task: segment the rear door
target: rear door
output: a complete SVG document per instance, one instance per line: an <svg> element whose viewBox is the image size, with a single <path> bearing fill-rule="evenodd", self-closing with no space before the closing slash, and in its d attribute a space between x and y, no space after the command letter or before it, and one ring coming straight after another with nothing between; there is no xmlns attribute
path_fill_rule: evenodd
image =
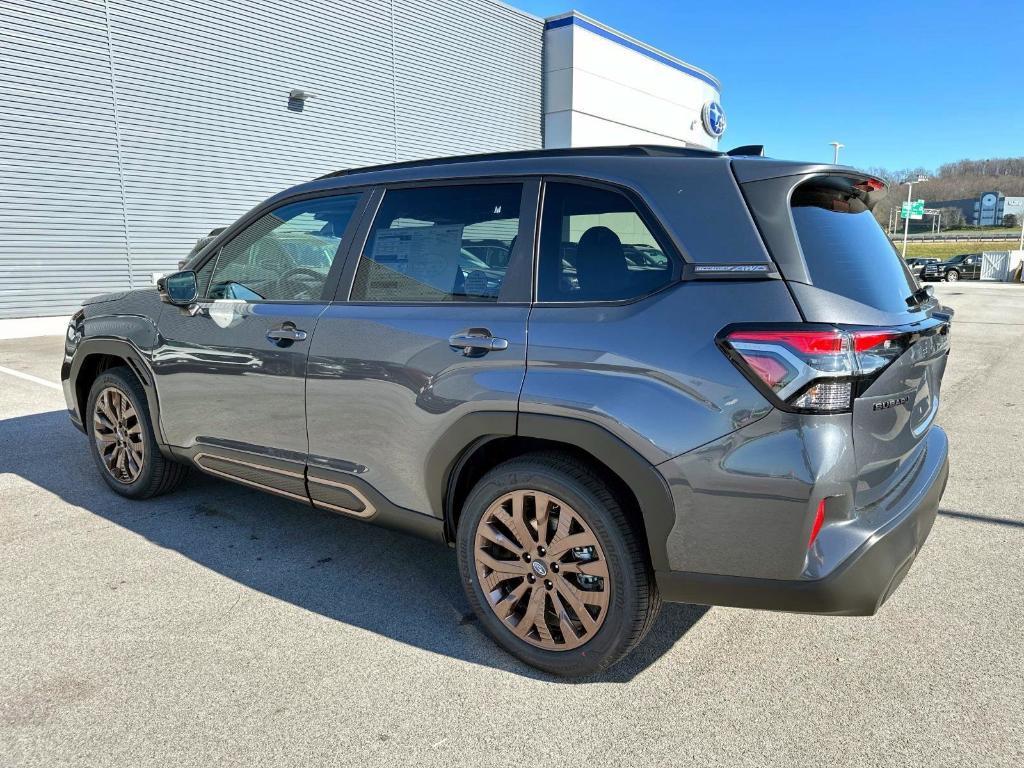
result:
<svg viewBox="0 0 1024 768"><path fill-rule="evenodd" d="M861 369L881 371L866 381L854 402L852 418L854 450L860 474L854 500L859 507L871 504L890 492L916 464L914 459L936 415L949 346L950 312L933 299L914 299L918 285L869 209L878 199L878 181L836 173L791 177L744 184L744 189L769 242L769 246L807 322L836 325L868 331L858 355Z"/></svg>
<svg viewBox="0 0 1024 768"><path fill-rule="evenodd" d="M440 516L443 489L437 471L436 453L459 420L474 414L491 421L495 433L514 434L517 404L525 373L532 243L538 183L529 181L499 180L395 186L376 193L367 220L354 242L337 298L319 319L310 354L307 386L310 494L316 506L369 518L386 504Z"/></svg>

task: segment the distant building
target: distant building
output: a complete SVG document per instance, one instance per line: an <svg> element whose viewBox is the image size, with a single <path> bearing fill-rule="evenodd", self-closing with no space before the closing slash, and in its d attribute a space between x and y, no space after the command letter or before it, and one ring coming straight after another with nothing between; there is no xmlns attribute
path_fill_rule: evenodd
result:
<svg viewBox="0 0 1024 768"><path fill-rule="evenodd" d="M1015 215L1019 222L1024 216L1024 197L1009 197L1000 192L987 192L975 198L971 198L942 201L928 201L928 208L957 208L961 210L967 223L974 226L996 226L1001 225L1006 215Z"/></svg>

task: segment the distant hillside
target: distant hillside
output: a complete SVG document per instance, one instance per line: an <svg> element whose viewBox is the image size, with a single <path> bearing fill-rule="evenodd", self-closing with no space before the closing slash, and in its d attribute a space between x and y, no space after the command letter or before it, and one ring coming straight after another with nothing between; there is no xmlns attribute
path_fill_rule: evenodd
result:
<svg viewBox="0 0 1024 768"><path fill-rule="evenodd" d="M876 217L884 225L889 219L889 208L899 209L900 205L906 198L906 187L899 186L899 182L908 178L916 178L920 175L927 177L928 181L914 185L913 194L914 199L924 199L929 206L933 202L976 197L984 192L997 191L1010 196L1024 196L1024 157L981 160L963 160L942 165L936 170L918 168L895 170L880 168L867 168L866 172L881 177L891 185L889 195L875 210Z"/></svg>

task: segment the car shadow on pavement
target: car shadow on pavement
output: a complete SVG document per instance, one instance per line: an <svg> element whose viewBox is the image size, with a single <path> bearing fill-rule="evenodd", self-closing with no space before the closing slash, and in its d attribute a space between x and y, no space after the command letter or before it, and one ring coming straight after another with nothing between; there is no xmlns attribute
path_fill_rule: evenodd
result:
<svg viewBox="0 0 1024 768"><path fill-rule="evenodd" d="M479 627L464 596L453 551L442 546L214 479L194 471L182 489L171 495L142 502L120 498L105 486L87 450L86 438L72 427L64 410L0 420L0 474L11 473L77 507L104 518L247 587L328 617L435 653L537 679L573 683L596 682L628 682L663 656L709 610L702 606L667 604L644 643L609 672L592 678L569 681L552 677L518 662L491 642Z"/></svg>

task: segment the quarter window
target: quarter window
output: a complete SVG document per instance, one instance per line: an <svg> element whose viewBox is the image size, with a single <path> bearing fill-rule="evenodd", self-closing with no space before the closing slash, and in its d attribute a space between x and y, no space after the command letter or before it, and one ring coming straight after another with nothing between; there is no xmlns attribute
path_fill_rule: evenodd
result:
<svg viewBox="0 0 1024 768"><path fill-rule="evenodd" d="M358 200L358 194L307 200L283 206L262 217L244 230L220 250L206 296L211 299L241 299L251 301L318 301L342 239Z"/></svg>
<svg viewBox="0 0 1024 768"><path fill-rule="evenodd" d="M358 265L351 293L351 301L404 302L497 301L518 230L522 184L500 183L496 184L457 185L391 190L386 193L370 231Z"/></svg>
<svg viewBox="0 0 1024 768"><path fill-rule="evenodd" d="M672 281L675 263L647 226L635 207L625 195L611 190L571 183L548 183L545 188L538 281L538 300L547 302L598 301L615 301L636 298L660 289Z"/></svg>

